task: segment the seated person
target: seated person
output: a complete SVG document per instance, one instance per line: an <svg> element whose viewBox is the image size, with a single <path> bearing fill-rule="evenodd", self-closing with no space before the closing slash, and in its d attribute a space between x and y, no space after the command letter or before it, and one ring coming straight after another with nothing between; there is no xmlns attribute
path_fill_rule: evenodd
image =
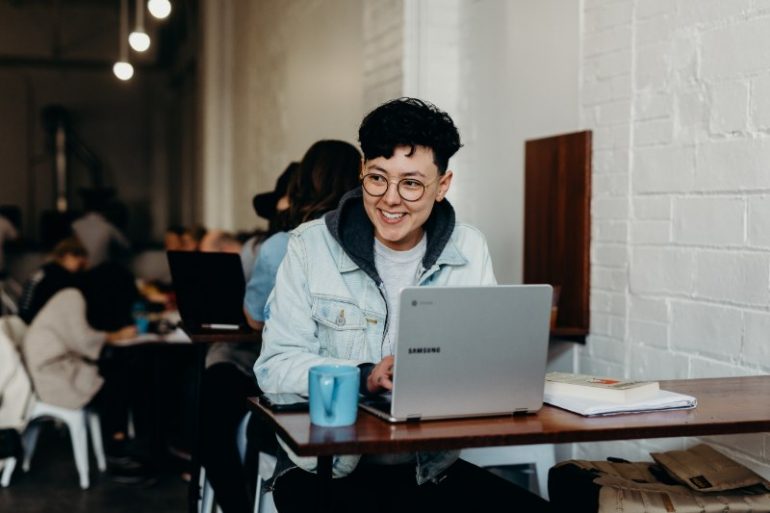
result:
<svg viewBox="0 0 770 513"><path fill-rule="evenodd" d="M89 257L88 267L95 267L109 260L113 249L126 250L130 248L130 241L116 225L124 224L117 220L125 216L125 207L116 201L101 196L102 191L81 191L87 210L85 214L71 223L72 230L87 250Z"/></svg>
<svg viewBox="0 0 770 513"><path fill-rule="evenodd" d="M6 241L16 240L19 236L17 229L11 221L0 213L0 279L5 272L4 251L4 245Z"/></svg>
<svg viewBox="0 0 770 513"><path fill-rule="evenodd" d="M167 251L197 251L201 240L206 235L207 231L203 226L197 226L191 230L182 226L174 225L168 228L164 235L164 249Z"/></svg>
<svg viewBox="0 0 770 513"><path fill-rule="evenodd" d="M263 242L248 285L245 300L245 312L250 323L256 329L261 329L265 302L273 287L276 271L284 255L289 231L303 222L318 217L334 207L345 193L356 186L361 156L355 147L343 141L326 140L315 143L306 153L290 182L286 196L277 198L277 215L271 222L272 229L279 231ZM224 513L251 512L248 482L237 451L235 434L240 421L247 410L246 397L260 395L251 370L259 352L258 344L238 344L238 351L229 343L222 350L230 350L226 356L216 345L209 351L203 384L204 438L202 442L202 459L219 504ZM275 440L272 431L261 423L253 421L249 431L249 439L260 445L262 449L274 447Z"/></svg>
<svg viewBox="0 0 770 513"><path fill-rule="evenodd" d="M411 98L400 98L380 106L365 117L358 132L364 157L360 188L346 194L335 211L292 232L285 257L279 269L274 290L267 303L263 347L254 369L263 392L308 394L308 369L319 364L358 365L361 369L361 392L375 394L392 389L393 339L397 331L399 292L404 286L493 285L495 280L485 239L477 229L455 222L454 210L446 199L453 175L447 168L449 159L460 147L459 133L450 117L430 104ZM549 511L548 503L513 484L458 458L458 451L408 454L334 456L332 482L322 482L316 474L317 459L298 457L282 444L286 454L280 454L273 485L275 504L281 513L313 511L317 506L319 487L330 486L333 512L388 511ZM370 321L360 328L353 329L338 320L348 317L365 318ZM343 318L342 307L353 310Z"/></svg>
<svg viewBox="0 0 770 513"><path fill-rule="evenodd" d="M52 261L44 265L25 283L19 303L19 315L27 324L31 324L33 319L51 297L61 290L65 288L78 286L80 272L86 268L88 260L86 250L77 237L71 236L60 241L54 248L52 254Z"/></svg>
<svg viewBox="0 0 770 513"><path fill-rule="evenodd" d="M200 244L204 237L208 231L203 225L195 225L192 229L186 230L182 237L182 250L187 251L196 251L200 249Z"/></svg>
<svg viewBox="0 0 770 513"><path fill-rule="evenodd" d="M269 223L267 231L259 228L245 234L240 255L244 271L244 277L248 283L262 243L268 237L277 231L273 224L277 212L284 211L288 208L287 190L289 181L298 168L299 163L292 161L281 174L277 180L274 191L266 192L257 194L253 197L252 204L257 216L267 219Z"/></svg>
<svg viewBox="0 0 770 513"><path fill-rule="evenodd" d="M112 463L126 463L120 442L125 439L127 412L129 405L133 411L138 437L149 433L149 413L141 409L150 393L146 388L149 382L144 363L137 360L137 354L127 355L115 352L112 348L134 344L136 329L131 320L131 305L136 296L132 278L127 271L120 271L106 263L85 273L81 286L63 288L49 300L34 319L23 340L22 351L36 393L41 401L57 406L73 409L93 406L100 414L105 440L105 450ZM129 466L135 470L141 465L132 460ZM130 400L129 394L138 400Z"/></svg>
<svg viewBox="0 0 770 513"><path fill-rule="evenodd" d="M207 232L200 241L199 251L204 252L223 252L241 254L242 244L232 233L222 230L213 229Z"/></svg>

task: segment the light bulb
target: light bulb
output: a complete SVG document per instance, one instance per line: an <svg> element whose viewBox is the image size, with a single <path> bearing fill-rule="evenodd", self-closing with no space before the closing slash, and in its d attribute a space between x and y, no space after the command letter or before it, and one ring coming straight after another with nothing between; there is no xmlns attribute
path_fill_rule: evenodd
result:
<svg viewBox="0 0 770 513"><path fill-rule="evenodd" d="M132 65L128 62L124 61L117 61L113 67L113 71L116 77L121 80L126 81L132 78L134 73L134 69Z"/></svg>
<svg viewBox="0 0 770 513"><path fill-rule="evenodd" d="M142 31L135 30L128 36L129 43L132 49L138 52L143 52L147 50L150 46L151 41L149 35Z"/></svg>
<svg viewBox="0 0 770 513"><path fill-rule="evenodd" d="M164 19L169 16L172 8L171 4L169 0L149 0L147 6L149 11L155 18L160 19Z"/></svg>

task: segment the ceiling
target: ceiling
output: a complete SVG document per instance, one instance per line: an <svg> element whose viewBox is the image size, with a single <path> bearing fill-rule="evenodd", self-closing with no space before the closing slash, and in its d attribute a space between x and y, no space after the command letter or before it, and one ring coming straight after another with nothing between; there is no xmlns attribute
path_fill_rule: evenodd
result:
<svg viewBox="0 0 770 513"><path fill-rule="evenodd" d="M119 0L0 0L0 68L15 67L36 67L81 68L111 66L119 56ZM180 52L190 53L195 44L194 36L197 31L197 1L171 1L175 9L167 20L157 21L145 11L145 29L152 39L151 48L146 52L140 54L131 50L129 60L138 68L157 68L169 67L177 60ZM129 32L134 26L135 0L129 0Z"/></svg>

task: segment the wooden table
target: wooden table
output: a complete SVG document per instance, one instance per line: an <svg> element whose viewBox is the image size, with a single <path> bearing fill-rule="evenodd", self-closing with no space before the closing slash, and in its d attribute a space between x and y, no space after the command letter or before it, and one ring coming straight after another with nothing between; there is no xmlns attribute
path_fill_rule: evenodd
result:
<svg viewBox="0 0 770 513"><path fill-rule="evenodd" d="M326 428L310 425L308 413L274 414L257 403L256 398L249 398L254 410L268 419L291 449L300 456L319 456L319 474L331 476L332 454L362 454L444 450L488 446L602 441L666 437L716 435L770 431L770 376L660 381L661 388L695 396L698 400L697 409L597 417L585 417L546 405L536 414L528 415L391 424L361 410L356 424L348 427Z"/></svg>
<svg viewBox="0 0 770 513"><path fill-rule="evenodd" d="M205 370L205 360L209 345L216 343L248 343L261 344L261 332L253 331L234 331L225 330L221 331L209 331L205 333L187 333L195 347L197 367L193 387L193 396L195 400L195 411L192 417L197 420L192 427L191 470L191 477L188 489L188 510L192 513L198 513L198 504L200 497L200 488L199 479L201 466L200 462L201 440L206 435L202 431L202 410L200 406L203 374Z"/></svg>

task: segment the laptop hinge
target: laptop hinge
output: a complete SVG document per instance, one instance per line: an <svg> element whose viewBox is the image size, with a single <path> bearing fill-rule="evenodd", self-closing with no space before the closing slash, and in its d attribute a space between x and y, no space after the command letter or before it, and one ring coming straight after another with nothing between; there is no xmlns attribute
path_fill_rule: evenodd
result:
<svg viewBox="0 0 770 513"><path fill-rule="evenodd" d="M525 414L529 413L529 410L526 408L517 408L513 413L514 415L518 415Z"/></svg>
<svg viewBox="0 0 770 513"><path fill-rule="evenodd" d="M419 414L410 414L412 415L407 415L406 420L408 422L419 422L421 418L421 415Z"/></svg>

